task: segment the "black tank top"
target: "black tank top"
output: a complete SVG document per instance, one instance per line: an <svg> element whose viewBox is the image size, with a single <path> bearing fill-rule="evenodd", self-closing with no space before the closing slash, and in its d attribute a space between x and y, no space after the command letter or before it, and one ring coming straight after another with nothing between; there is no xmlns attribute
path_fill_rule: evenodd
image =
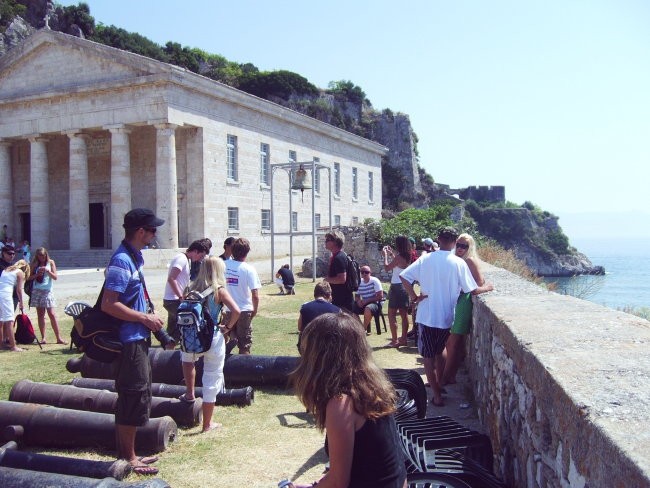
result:
<svg viewBox="0 0 650 488"><path fill-rule="evenodd" d="M355 434L355 438L350 481L348 488L402 488L406 477L406 471L402 452L395 422L393 416L389 415L380 418L375 421L366 420L364 424ZM326 436L325 449L329 456Z"/></svg>

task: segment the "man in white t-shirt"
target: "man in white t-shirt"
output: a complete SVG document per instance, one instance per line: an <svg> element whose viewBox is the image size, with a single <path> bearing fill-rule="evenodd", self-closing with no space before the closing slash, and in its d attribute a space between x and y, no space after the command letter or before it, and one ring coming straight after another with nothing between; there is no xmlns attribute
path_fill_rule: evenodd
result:
<svg viewBox="0 0 650 488"><path fill-rule="evenodd" d="M353 306L352 313L364 316L363 324L367 334L370 334L370 326L373 315L378 314L381 306L380 302L383 298L383 289L378 278L371 276L371 270L369 266L365 265L360 268L361 278Z"/></svg>
<svg viewBox="0 0 650 488"><path fill-rule="evenodd" d="M259 277L254 267L245 262L247 256L250 251L250 244L248 240L243 238L236 238L232 244L232 259L225 260L226 268L226 281L228 291L240 309L240 315L233 332L235 333L240 354L250 354L252 343L252 320L257 313L259 302L259 291L261 284ZM228 312L224 321L228 322Z"/></svg>
<svg viewBox="0 0 650 488"><path fill-rule="evenodd" d="M454 317L455 306L461 291L465 293L479 294L494 289L491 284L478 287L465 261L452 252L459 234L453 227L445 227L440 232L438 238L440 250L426 254L411 264L400 274L400 278L413 303L418 303L416 319L419 333L418 342L418 349L424 360L424 369L433 394L432 403L436 406L443 406L442 389L438 381L442 376L444 365L442 354ZM412 285L416 280L420 286L420 295L416 296Z"/></svg>
<svg viewBox="0 0 650 488"><path fill-rule="evenodd" d="M180 302L190 281L190 271L192 262L200 262L209 251L206 240L202 239L192 242L185 252L175 256L170 263L168 275L163 298L163 306L168 311L167 331L175 340L178 344L181 335L177 329L176 316Z"/></svg>

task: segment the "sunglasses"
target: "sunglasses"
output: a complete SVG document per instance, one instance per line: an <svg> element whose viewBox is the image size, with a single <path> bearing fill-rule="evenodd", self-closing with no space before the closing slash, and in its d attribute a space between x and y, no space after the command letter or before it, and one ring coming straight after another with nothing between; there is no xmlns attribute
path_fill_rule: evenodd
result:
<svg viewBox="0 0 650 488"><path fill-rule="evenodd" d="M359 273L364 274L370 274L370 271L362 271Z"/></svg>
<svg viewBox="0 0 650 488"><path fill-rule="evenodd" d="M456 247L461 249L465 249L465 250L469 249L469 245L468 244L456 243Z"/></svg>
<svg viewBox="0 0 650 488"><path fill-rule="evenodd" d="M144 230L153 234L156 234L157 230L157 228L155 227L143 227L143 231Z"/></svg>
<svg viewBox="0 0 650 488"><path fill-rule="evenodd" d="M4 253L12 256L16 254L15 252L9 251L4 251Z"/></svg>

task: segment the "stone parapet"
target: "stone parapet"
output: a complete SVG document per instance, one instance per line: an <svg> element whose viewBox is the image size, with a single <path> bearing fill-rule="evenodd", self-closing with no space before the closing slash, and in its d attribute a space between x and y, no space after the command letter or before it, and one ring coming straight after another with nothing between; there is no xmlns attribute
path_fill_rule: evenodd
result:
<svg viewBox="0 0 650 488"><path fill-rule="evenodd" d="M495 455L495 472L511 486L533 488L550 487L650 486L650 353L650 323L637 317L574 298L553 293L497 268L485 265L485 278L495 284L496 291L474 298L474 328L469 337L467 363L471 376L480 419L492 441Z"/></svg>

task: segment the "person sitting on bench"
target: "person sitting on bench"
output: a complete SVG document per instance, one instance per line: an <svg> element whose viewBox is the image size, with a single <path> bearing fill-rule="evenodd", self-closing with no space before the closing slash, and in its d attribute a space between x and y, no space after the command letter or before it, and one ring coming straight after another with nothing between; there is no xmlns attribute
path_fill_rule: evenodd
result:
<svg viewBox="0 0 650 488"><path fill-rule="evenodd" d="M383 290L379 279L371 275L371 271L369 266L365 265L360 268L361 280L356 294L352 312L358 315L363 315L363 324L367 334L370 334L370 324L372 319L375 314L379 313L381 305L380 303L383 299Z"/></svg>

